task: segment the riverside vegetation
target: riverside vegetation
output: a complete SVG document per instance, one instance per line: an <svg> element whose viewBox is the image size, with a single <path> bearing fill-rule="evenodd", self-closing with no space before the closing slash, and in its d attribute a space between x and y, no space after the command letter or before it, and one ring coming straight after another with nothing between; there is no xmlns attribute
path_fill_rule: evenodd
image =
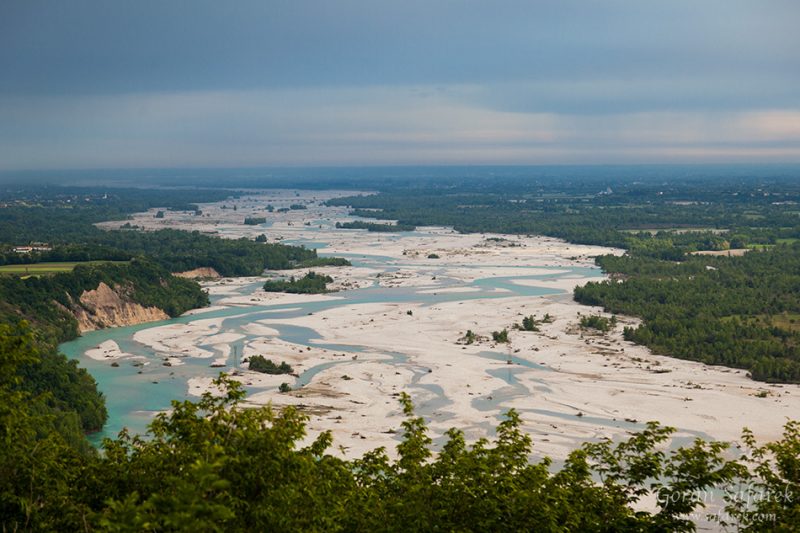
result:
<svg viewBox="0 0 800 533"><path fill-rule="evenodd" d="M287 280L269 280L263 285L263 289L268 292L278 292L302 294L320 294L330 292L326 285L334 281L332 277L311 271L301 278L296 278L292 276Z"/></svg>
<svg viewBox="0 0 800 533"><path fill-rule="evenodd" d="M134 260L127 264L78 267L71 273L6 282L0 329L0 518L5 530L157 531L162 530L242 531L255 529L308 530L379 530L693 531L708 490L715 488L728 496L722 520L744 531L793 531L800 518L800 424L788 422L781 440L760 447L745 430L743 458L731 460L724 443L699 441L674 451L664 449L671 430L652 423L619 444L603 441L582 445L557 469L547 460L531 462L532 440L520 430L519 416L511 410L497 428L497 438L467 445L461 431L453 429L436 455L423 420L414 415L409 397L401 399L406 415L396 460L379 448L355 460L343 460L326 453L332 443L328 432L303 447L305 416L296 410L243 409L244 392L236 382L220 377L221 396L173 403L173 409L156 417L147 436L123 434L104 441L102 455L88 445L82 434L103 424L106 409L90 375L55 351L55 342L76 331L70 317L45 303L57 293L79 294L80 289L102 279L119 284L136 278L134 295L144 303L173 299L156 285L181 295L173 311L192 303L196 283L170 285L171 265L197 265L202 255L186 244L183 256L134 231L100 232L90 222L125 216L125 208L105 206L105 214L43 194L18 200L0 212L0 240L8 245L37 241L53 242L56 252L83 254L92 259ZM580 192L590 182L538 202L534 193L522 203L510 201L515 195L493 196L490 189L462 190L458 198L436 193L438 204L418 194L412 224L455 223L461 230L536 232L627 248L628 257L598 259L599 264L624 281L587 286L586 297L614 312L641 313L643 326L625 333L632 339L674 351L709 341L690 326L693 318L719 328L714 333L726 347L744 331L745 346L757 355L763 344L776 350L764 375L793 376L792 355L797 272L796 219L790 204L772 205L776 197L745 195L720 207L720 189L669 190L661 202L653 186L620 188L627 200ZM690 256L688 252L737 244L768 249L739 258ZM235 256L258 243L234 244L222 268L245 272L267 259L239 261ZM665 229L680 224L725 226L726 235L708 231L681 233ZM320 259L292 251L276 249L290 265ZM137 210L170 205L131 195ZM214 237L176 235L175 242L206 243ZM695 291L714 296L713 305L703 305ZM656 501L653 511L642 511L637 501ZM743 358L755 374L762 362ZM779 200L794 202L790 186ZM379 202L399 200L397 195L377 196ZM405 222L385 209L379 215ZM750 279L763 268L764 282ZM697 204L668 204L687 198ZM151 250L164 255L141 259Z"/></svg>
<svg viewBox="0 0 800 533"><path fill-rule="evenodd" d="M714 364L746 369L755 380L800 383L800 244L787 244L760 251L753 251L740 257L690 256L678 263L637 256L602 256L596 260L605 271L617 276L618 280L590 283L575 290L575 299L580 303L603 306L608 312L640 316L644 321L639 327L624 329L625 338L647 346L657 353Z"/></svg>
<svg viewBox="0 0 800 533"><path fill-rule="evenodd" d="M200 401L174 402L170 412L157 415L146 438L122 432L118 438L103 441L103 454L70 446L57 431L40 432L53 422L54 415L39 408L47 399L19 388L19 366L36 362L29 331L0 327L0 437L4 452L0 457L0 515L6 530L191 531L306 530L344 531L519 530L554 531L695 531L692 512L703 512L706 492L714 488L728 489L725 522L734 522L745 531L791 531L800 513L796 450L800 443L800 426L789 422L783 440L758 448L745 432L744 442L753 447L749 456L739 461L725 459L725 444L700 440L674 451L662 450L672 430L653 423L619 444L607 441L586 444L571 453L561 468L555 470L548 459L531 463L532 439L520 430L520 418L512 409L499 425L495 441L480 440L468 446L461 431L451 429L439 454L434 456L424 420L415 416L408 396L400 398L406 415L396 458L391 460L384 449L376 449L355 460L341 460L326 453L332 443L328 432L303 447L306 417L291 406L277 412L268 407L253 409L240 406L245 394L241 385L222 376L216 383L225 393L219 397L207 393ZM648 496L657 502L651 513L633 508L635 503ZM769 497L756 499L736 491L743 485Z"/></svg>

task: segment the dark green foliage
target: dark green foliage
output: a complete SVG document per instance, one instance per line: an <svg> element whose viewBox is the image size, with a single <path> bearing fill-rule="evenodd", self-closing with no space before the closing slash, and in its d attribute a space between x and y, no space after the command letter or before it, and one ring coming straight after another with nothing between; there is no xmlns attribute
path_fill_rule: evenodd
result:
<svg viewBox="0 0 800 533"><path fill-rule="evenodd" d="M280 384L279 389L278 389L280 393L286 393L291 392L292 388L291 387L288 383L284 382Z"/></svg>
<svg viewBox="0 0 800 533"><path fill-rule="evenodd" d="M609 332L616 323L616 318L609 319L600 315L589 315L587 316L581 316L579 323L581 328L586 329L592 329L603 332Z"/></svg>
<svg viewBox="0 0 800 533"><path fill-rule="evenodd" d="M265 234L261 234L257 236L256 235L255 242L267 243L267 237Z"/></svg>
<svg viewBox="0 0 800 533"><path fill-rule="evenodd" d="M23 323L19 329L0 324L0 451L0 524L7 531L51 531L75 529L82 518L74 512L80 498L73 499L86 467L96 456L86 443L75 411L64 411L51 407L47 392L32 393L24 388L21 368L35 366L39 360L33 337Z"/></svg>
<svg viewBox="0 0 800 533"><path fill-rule="evenodd" d="M164 211L160 210L156 212L155 218L160 219L164 218L165 214Z"/></svg>
<svg viewBox="0 0 800 533"><path fill-rule="evenodd" d="M307 206L303 204L291 204L289 207L290 210L306 210L307 208Z"/></svg>
<svg viewBox="0 0 800 533"><path fill-rule="evenodd" d="M333 257L315 257L317 258L308 259L300 262L295 265L295 268L305 268L325 266L352 266L349 260L343 258Z"/></svg>
<svg viewBox="0 0 800 533"><path fill-rule="evenodd" d="M477 335L471 330L467 330L467 331L463 339L465 343L465 344L469 345L474 343L477 339Z"/></svg>
<svg viewBox="0 0 800 533"><path fill-rule="evenodd" d="M316 294L328 292L327 284L333 282L333 278L329 276L316 273L312 271L307 273L304 277L297 279L293 276L288 280L271 280L266 282L263 287L265 291L270 292L301 293L302 294Z"/></svg>
<svg viewBox="0 0 800 533"><path fill-rule="evenodd" d="M438 259L441 257L437 254L435 253L431 253L427 255L428 260L429 259Z"/></svg>
<svg viewBox="0 0 800 533"><path fill-rule="evenodd" d="M19 366L18 372L22 380L18 388L40 398L47 411L57 416L56 421L66 419L76 414L80 438L76 442L83 442L82 433L100 430L108 417L103 396L97 389L96 382L86 370L77 366L77 361L68 359L62 354L56 352L54 348L47 346L40 346L38 358L33 362Z"/></svg>
<svg viewBox="0 0 800 533"><path fill-rule="evenodd" d="M240 531L250 530L401 531L695 531L691 516L703 508L703 494L713 488L734 489L746 482L763 491L789 495L778 502L748 500L729 507L730 515L755 532L779 524L788 532L798 517L796 464L800 440L796 425L789 424L783 440L751 453L754 468L749 473L742 463L725 459L725 444L697 441L685 448L663 451L672 430L653 423L616 445L609 440L587 444L572 452L560 468L554 470L549 459L531 463L532 439L521 431L519 414L511 410L499 424L494 442L482 439L469 446L460 430L451 429L439 454L434 456L424 420L414 415L408 395L401 398L406 416L395 461L380 448L349 462L327 454L333 440L326 431L303 448L306 417L290 406L277 413L269 407L247 408L240 405L245 395L241 385L223 377L217 383L224 392L219 398L207 393L199 402L174 402L170 411L157 416L146 439L122 433L116 440L105 439L103 455L77 453L56 431L38 436L36 428L49 417L35 410L36 397L13 389L16 367L32 362L28 341L0 328L0 513L7 528L68 531L85 530L132 531L155 530ZM653 512L634 509L638 501L650 498L657 502Z"/></svg>
<svg viewBox="0 0 800 533"><path fill-rule="evenodd" d="M575 299L583 304L603 306L608 312L640 316L644 322L638 328L625 328L626 339L648 346L655 352L703 362L747 369L755 380L800 383L800 333L777 319L800 314L800 244L778 246L763 252L754 251L740 257L692 256L680 264L635 256L602 257L597 260L605 269L624 280L590 283L575 290Z"/></svg>
<svg viewBox="0 0 800 533"><path fill-rule="evenodd" d="M14 326L0 324L0 371L5 372L0 379L0 385L6 386L15 393L31 400L28 407L43 418L35 429L37 438L47 438L49 433L56 433L78 451L86 452L90 449L83 433L100 429L105 422L107 415L102 393L98 393L94 379L85 370L78 368L75 361L69 360L52 347L35 340L27 323L23 321ZM25 356L13 363L9 358L16 352L25 352Z"/></svg>
<svg viewBox="0 0 800 533"><path fill-rule="evenodd" d="M375 223L360 221L351 221L353 222L336 223L336 228L343 229L365 229L371 232L390 232L413 231L417 228L413 225L405 224L393 224Z"/></svg>
<svg viewBox="0 0 800 533"><path fill-rule="evenodd" d="M260 355L254 355L249 358L248 363L249 370L273 375L284 374L291 374L293 371L292 367L285 362L283 362L279 365L274 364L271 359L267 359Z"/></svg>
<svg viewBox="0 0 800 533"><path fill-rule="evenodd" d="M304 261L317 259L316 251L300 247L271 243L257 243L249 239L223 239L201 234L202 233L166 229L153 232L103 232L95 237L93 241L108 247L122 249L132 254L149 256L172 272L179 272L204 267L211 267L223 276L258 276L266 269L277 270L291 268Z"/></svg>
<svg viewBox="0 0 800 533"><path fill-rule="evenodd" d="M741 473L742 483L737 487L731 487L726 496L728 504L725 510L731 518L731 522L739 527L738 531L750 532L775 531L795 532L800 521L800 423L792 421L785 425L783 436L781 440L763 445L758 444L750 431L745 430L743 440L747 454L742 461L747 468L743 468Z"/></svg>
<svg viewBox="0 0 800 533"><path fill-rule="evenodd" d="M538 325L538 321L536 320L535 316L531 315L523 318L520 329L533 332L539 331Z"/></svg>
<svg viewBox="0 0 800 533"><path fill-rule="evenodd" d="M492 337L495 342L500 343L509 343L508 331L505 327L502 331L496 331L492 332Z"/></svg>
<svg viewBox="0 0 800 533"><path fill-rule="evenodd" d="M243 223L246 225L258 225L266 223L266 218L264 217L246 217Z"/></svg>

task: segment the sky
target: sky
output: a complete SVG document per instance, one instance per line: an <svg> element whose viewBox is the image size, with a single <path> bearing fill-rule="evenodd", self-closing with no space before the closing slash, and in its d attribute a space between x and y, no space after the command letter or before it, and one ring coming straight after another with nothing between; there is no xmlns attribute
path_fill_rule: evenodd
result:
<svg viewBox="0 0 800 533"><path fill-rule="evenodd" d="M599 0L507 1L271 0L267 1L145 0L0 0L0 170L101 168L412 165L715 163L797 163L800 157L800 4L798 0Z"/></svg>

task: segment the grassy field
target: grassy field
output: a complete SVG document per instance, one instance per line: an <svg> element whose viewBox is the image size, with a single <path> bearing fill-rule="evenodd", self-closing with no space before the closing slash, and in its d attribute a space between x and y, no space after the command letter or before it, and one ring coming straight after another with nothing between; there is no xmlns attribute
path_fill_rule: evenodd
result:
<svg viewBox="0 0 800 533"><path fill-rule="evenodd" d="M20 275L24 277L31 276L47 275L52 274L72 271L78 265L85 265L107 263L125 263L128 261L90 261L86 262L46 262L30 264L26 264L6 265L0 266L0 274Z"/></svg>

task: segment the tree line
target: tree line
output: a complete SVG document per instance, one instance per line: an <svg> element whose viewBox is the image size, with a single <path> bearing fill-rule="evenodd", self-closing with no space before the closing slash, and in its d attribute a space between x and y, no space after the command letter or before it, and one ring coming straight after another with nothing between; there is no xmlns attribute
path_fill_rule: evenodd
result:
<svg viewBox="0 0 800 533"><path fill-rule="evenodd" d="M677 449L663 450L673 430L652 422L617 444L608 439L581 445L557 469L547 457L533 462L534 440L522 431L520 415L511 409L496 428L496 437L468 444L459 429L449 430L439 453L434 453L426 422L415 414L409 396L400 396L404 417L394 459L381 447L349 461L331 455L332 435L325 431L310 443L302 444L308 418L292 406L275 412L271 407L245 408L243 386L222 376L216 383L224 393L220 396L205 394L200 401L173 402L171 411L157 415L145 438L122 432L116 439L104 439L102 454L72 447L56 431L41 435L37 429L51 423L54 415L37 410L42 396L16 389L14 367L36 357L26 348L25 334L0 328L2 351L0 381L0 513L6 530L111 531L479 531L696 531L692 513L702 514L711 490L725 494L725 522L746 531L791 531L800 512L796 450L800 443L800 425L787 423L783 439L760 447L746 431L743 440L750 453L740 460L728 459L725 443L697 441ZM650 511L641 510L640 501L654 502ZM752 492L735 492L744 486Z"/></svg>
<svg viewBox="0 0 800 533"><path fill-rule="evenodd" d="M754 379L763 381L800 383L800 244L777 246L768 250L751 252L739 257L692 256L679 263L632 255L599 257L596 262L617 279L589 283L574 290L575 300L583 304L601 306L608 312L638 316L644 320L639 327L624 329L625 338L648 347L657 353L713 364L746 369Z"/></svg>

